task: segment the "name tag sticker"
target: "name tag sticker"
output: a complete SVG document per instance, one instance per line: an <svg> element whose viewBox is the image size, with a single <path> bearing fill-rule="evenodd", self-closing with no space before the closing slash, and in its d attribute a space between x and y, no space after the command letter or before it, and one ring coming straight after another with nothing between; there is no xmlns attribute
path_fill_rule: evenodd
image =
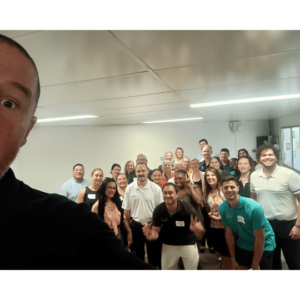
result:
<svg viewBox="0 0 300 300"><path fill-rule="evenodd" d="M176 226L179 227L184 227L185 225L184 221L176 221Z"/></svg>
<svg viewBox="0 0 300 300"><path fill-rule="evenodd" d="M238 223L239 222L246 224L245 223L245 221L243 217L241 216L237 216Z"/></svg>
<svg viewBox="0 0 300 300"><path fill-rule="evenodd" d="M96 199L96 194L88 194L87 197L88 195L88 199Z"/></svg>

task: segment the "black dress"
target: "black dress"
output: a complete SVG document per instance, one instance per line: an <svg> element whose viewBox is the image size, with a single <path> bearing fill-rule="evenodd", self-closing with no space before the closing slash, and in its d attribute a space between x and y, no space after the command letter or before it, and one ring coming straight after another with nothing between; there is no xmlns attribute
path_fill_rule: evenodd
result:
<svg viewBox="0 0 300 300"><path fill-rule="evenodd" d="M86 188L84 196L84 202L87 203L92 209L92 207L95 203L97 201L96 196L97 191L93 191L87 187Z"/></svg>

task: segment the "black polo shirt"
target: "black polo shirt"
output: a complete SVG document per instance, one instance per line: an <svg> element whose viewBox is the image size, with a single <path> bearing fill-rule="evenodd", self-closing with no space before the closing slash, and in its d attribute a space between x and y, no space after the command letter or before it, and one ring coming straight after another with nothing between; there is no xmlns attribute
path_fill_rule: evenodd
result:
<svg viewBox="0 0 300 300"><path fill-rule="evenodd" d="M177 201L177 212L171 216L169 214L165 203L159 204L155 209L153 213L153 227L161 227L160 236L162 243L169 245L177 246L184 245L194 245L196 242L196 235L189 229L190 225L190 218L192 214L195 219L197 215L196 211L190 203L178 200Z"/></svg>
<svg viewBox="0 0 300 300"><path fill-rule="evenodd" d="M92 212L87 203L78 204L61 195L53 194L47 194L31 188L15 178L13 171L10 168L0 181L0 269L154 269L150 265L145 263L133 254L128 252L106 223L100 219L98 215Z"/></svg>

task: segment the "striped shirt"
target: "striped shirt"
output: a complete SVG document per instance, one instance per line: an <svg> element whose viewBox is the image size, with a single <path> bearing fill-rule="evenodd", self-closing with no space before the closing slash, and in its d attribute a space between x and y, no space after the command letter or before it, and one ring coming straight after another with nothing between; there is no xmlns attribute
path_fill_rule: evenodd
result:
<svg viewBox="0 0 300 300"><path fill-rule="evenodd" d="M297 218L298 201L294 195L299 194L300 192L300 175L290 169L276 165L276 167L273 172L269 177L266 177L263 171L263 168L252 173L250 179L250 191L257 194L257 201L262 207L265 215L268 220L276 219L289 221Z"/></svg>

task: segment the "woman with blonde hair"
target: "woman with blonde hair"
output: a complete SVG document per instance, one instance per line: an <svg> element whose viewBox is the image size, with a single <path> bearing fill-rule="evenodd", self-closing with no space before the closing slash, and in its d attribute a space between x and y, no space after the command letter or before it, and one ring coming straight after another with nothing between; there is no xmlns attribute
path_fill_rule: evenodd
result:
<svg viewBox="0 0 300 300"><path fill-rule="evenodd" d="M126 162L124 169L124 173L127 179L128 177L128 176L135 168L134 162L129 160L129 161Z"/></svg>
<svg viewBox="0 0 300 300"><path fill-rule="evenodd" d="M169 179L173 178L175 175L173 171L172 173L172 168L171 161L167 160L164 160L162 164L162 171L163 169L162 177L160 183L161 189L167 183Z"/></svg>
<svg viewBox="0 0 300 300"><path fill-rule="evenodd" d="M179 162L184 163L184 151L181 147L177 147L179 148L176 148L175 153L174 165Z"/></svg>

